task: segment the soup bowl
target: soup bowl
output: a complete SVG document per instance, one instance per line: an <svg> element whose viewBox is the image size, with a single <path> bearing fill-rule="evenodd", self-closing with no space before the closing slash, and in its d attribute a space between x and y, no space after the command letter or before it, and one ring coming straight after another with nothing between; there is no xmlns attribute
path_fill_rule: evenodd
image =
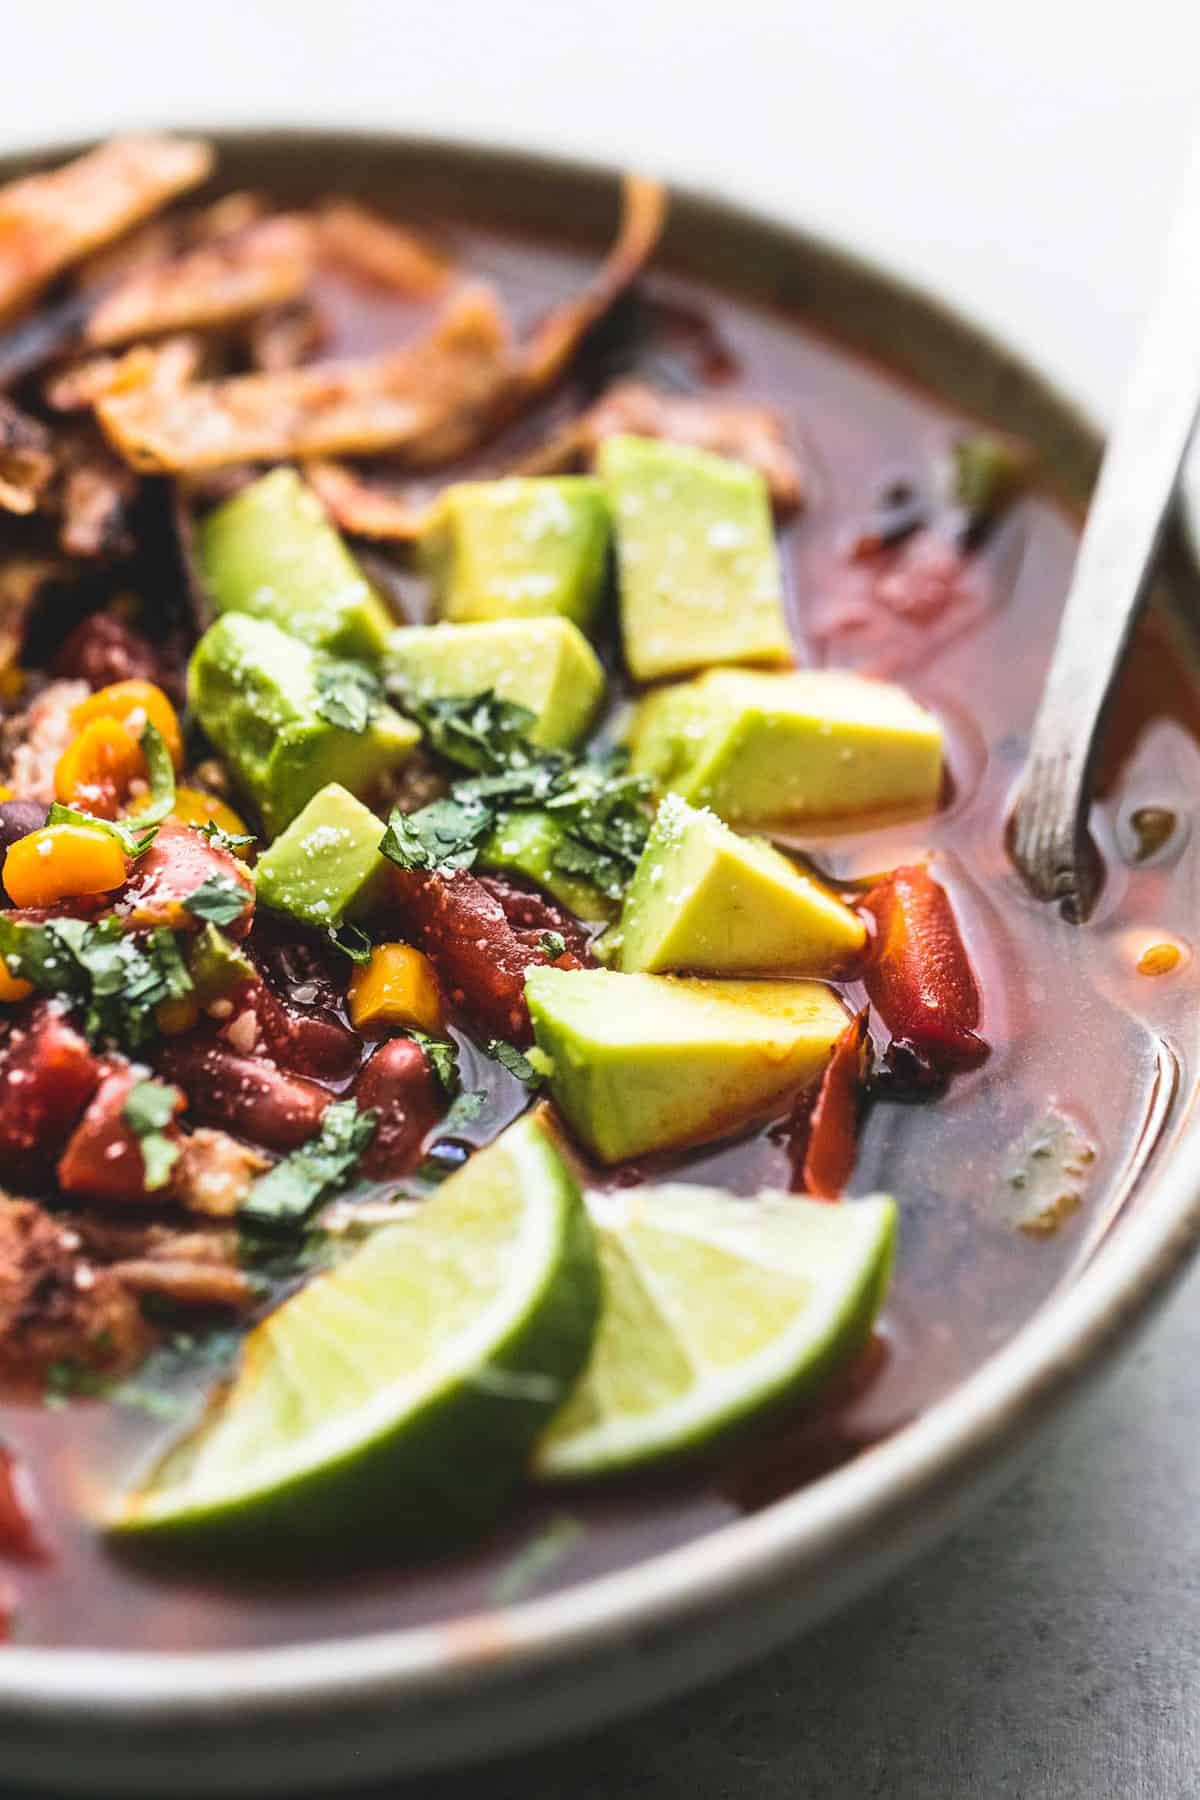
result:
<svg viewBox="0 0 1200 1800"><path fill-rule="evenodd" d="M994 1352L913 1419L806 1486L666 1550L628 1557L621 1566L536 1598L367 1634L322 1636L255 1650L50 1649L13 1643L0 1656L0 1765L8 1779L62 1791L264 1793L392 1775L498 1753L598 1722L710 1678L818 1621L924 1548L1027 1459L1065 1410L1132 1340L1187 1263L1200 1231L1200 1124L1181 1119L1110 1229L1092 1237L1031 1316ZM803 230L694 193L676 192L661 257L663 267L783 310L955 407L1029 441L1068 506L1085 505L1100 453L1097 429L1020 358L925 295ZM288 203L328 189L353 193L390 208L478 220L487 227L593 247L605 242L616 180L613 171L477 146L348 133L285 132L265 135L216 133L224 182L266 189ZM1181 647L1193 577L1180 547L1169 550L1158 604L1179 618ZM3 178L68 153L61 148L5 160Z"/></svg>

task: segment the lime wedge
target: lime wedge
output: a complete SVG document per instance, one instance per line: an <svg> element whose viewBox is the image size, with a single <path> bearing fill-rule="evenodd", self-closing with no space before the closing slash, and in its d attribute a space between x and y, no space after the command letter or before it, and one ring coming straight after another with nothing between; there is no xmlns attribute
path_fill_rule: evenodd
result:
<svg viewBox="0 0 1200 1800"><path fill-rule="evenodd" d="M361 1546L365 1537L404 1547L447 1542L487 1521L525 1470L534 1438L562 1403L586 1358L599 1309L599 1274L593 1233L576 1183L537 1117L529 1114L477 1155L414 1215L379 1230L337 1267L317 1277L249 1333L235 1375L194 1432L165 1455L142 1490L124 1497L106 1523L121 1535L232 1535L273 1548L295 1542Z"/></svg>
<svg viewBox="0 0 1200 1800"><path fill-rule="evenodd" d="M535 1473L543 1480L576 1479L627 1470L700 1448L775 1400L811 1395L865 1343L886 1290L894 1253L897 1215L894 1201L884 1196L833 1206L775 1192L749 1200L697 1186L671 1185L594 1196L593 1215L598 1228L605 1300L589 1366L535 1452Z"/></svg>

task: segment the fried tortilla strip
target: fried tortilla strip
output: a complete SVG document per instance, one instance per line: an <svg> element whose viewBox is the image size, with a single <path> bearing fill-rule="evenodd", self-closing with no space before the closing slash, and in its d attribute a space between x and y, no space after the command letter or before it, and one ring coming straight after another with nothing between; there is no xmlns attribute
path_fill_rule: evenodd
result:
<svg viewBox="0 0 1200 1800"><path fill-rule="evenodd" d="M249 322L246 335L247 346L251 362L255 368L269 374L299 367L311 361L324 345L328 334L328 325L319 307L307 295L262 312Z"/></svg>
<svg viewBox="0 0 1200 1800"><path fill-rule="evenodd" d="M520 463L521 472L535 474L555 473L589 463L603 440L612 435L630 433L696 447L744 463L760 472L767 482L774 505L783 513L801 506L805 491L803 464L787 440L781 417L771 408L750 403L668 394L645 383L629 381L615 384L589 409Z"/></svg>
<svg viewBox="0 0 1200 1800"><path fill-rule="evenodd" d="M200 366L204 347L195 335L179 334L153 346L139 344L119 355L97 355L67 366L49 379L44 390L45 403L58 412L86 411L103 396L148 387L161 391L174 390L194 378Z"/></svg>
<svg viewBox="0 0 1200 1800"><path fill-rule="evenodd" d="M522 354L522 373L533 389L545 388L563 372L585 334L608 310L633 281L653 253L663 230L667 209L667 194L661 183L633 172L624 177L622 219L618 236L607 258L582 293L552 310L542 322Z"/></svg>
<svg viewBox="0 0 1200 1800"><path fill-rule="evenodd" d="M515 378L515 359L508 322L497 294L484 283L460 289L448 302L426 339L386 356L192 385L168 395L141 390L100 400L96 413L111 442L134 468L150 472L186 472L238 463L402 450L413 461L440 461L472 443L489 422Z"/></svg>
<svg viewBox="0 0 1200 1800"><path fill-rule="evenodd" d="M204 180L214 164L212 148L201 140L148 135L114 139L57 170L20 179L0 189L0 319L33 297L46 282L73 263L141 221L184 190Z"/></svg>
<svg viewBox="0 0 1200 1800"><path fill-rule="evenodd" d="M24 516L35 511L54 473L55 463L47 430L41 423L25 414L4 396L0 394L0 509Z"/></svg>
<svg viewBox="0 0 1200 1800"><path fill-rule="evenodd" d="M368 280L415 298L433 298L445 291L451 278L451 263L447 257L415 233L350 199L328 201L317 216L317 249L320 256Z"/></svg>
<svg viewBox="0 0 1200 1800"><path fill-rule="evenodd" d="M176 331L224 326L294 298L308 285L312 266L312 234L308 221L293 215L278 215L226 238L188 250L169 261L133 273L101 299L86 325L87 342L102 347Z"/></svg>
<svg viewBox="0 0 1200 1800"><path fill-rule="evenodd" d="M410 542L420 538L430 519L433 503L414 494L370 482L347 464L328 459L310 461L305 467L306 477L339 527L352 535L380 541Z"/></svg>

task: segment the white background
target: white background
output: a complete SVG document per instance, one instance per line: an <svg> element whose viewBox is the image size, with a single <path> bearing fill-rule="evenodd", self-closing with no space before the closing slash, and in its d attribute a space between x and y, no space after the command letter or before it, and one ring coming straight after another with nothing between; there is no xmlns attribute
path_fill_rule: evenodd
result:
<svg viewBox="0 0 1200 1800"><path fill-rule="evenodd" d="M17 145L134 122L335 122L477 135L638 163L759 201L878 255L948 294L1036 355L1076 395L1105 412L1116 392L1147 294L1183 147L1200 120L1200 0L439 0L189 0L0 0L0 142Z"/></svg>

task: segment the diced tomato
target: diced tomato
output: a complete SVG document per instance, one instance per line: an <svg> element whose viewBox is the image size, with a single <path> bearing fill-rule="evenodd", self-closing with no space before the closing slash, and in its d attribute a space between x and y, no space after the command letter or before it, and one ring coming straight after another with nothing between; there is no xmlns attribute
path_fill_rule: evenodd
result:
<svg viewBox="0 0 1200 1800"><path fill-rule="evenodd" d="M593 964L587 934L574 915L540 892L522 887L505 876L484 874L479 877L480 884L498 901L510 924L523 941L536 943L546 931L556 931L563 937L569 953L583 964Z"/></svg>
<svg viewBox="0 0 1200 1800"><path fill-rule="evenodd" d="M379 1115L375 1135L362 1160L362 1174L377 1179L390 1179L406 1174L416 1161L423 1139L443 1110L441 1091L423 1049L411 1039L396 1038L381 1044L364 1066L355 1084L354 1097L360 1108L374 1108Z"/></svg>
<svg viewBox="0 0 1200 1800"><path fill-rule="evenodd" d="M842 1196L851 1176L855 1160L858 1113L868 1051L867 1012L865 1008L848 1025L835 1044L809 1113L800 1184L804 1192L816 1198L834 1201Z"/></svg>
<svg viewBox="0 0 1200 1800"><path fill-rule="evenodd" d="M48 1176L59 1152L101 1080L105 1068L81 1036L49 1001L36 1001L12 1026L0 1055L0 1168L5 1182L18 1186L37 1183Z"/></svg>
<svg viewBox="0 0 1200 1800"><path fill-rule="evenodd" d="M497 897L466 870L447 876L408 870L394 870L393 891L400 906L405 932L432 961L449 1000L463 1008L485 1033L523 1045L531 1041L532 1031L524 996L525 973L530 966L551 961L538 943L538 931L515 931ZM569 955L555 962L561 968L579 968L579 958Z"/></svg>
<svg viewBox="0 0 1200 1800"><path fill-rule="evenodd" d="M158 657L148 640L112 613L97 611L84 619L69 633L54 657L51 670L59 678L84 679L93 689L130 679L142 679L159 683L162 678Z"/></svg>
<svg viewBox="0 0 1200 1800"><path fill-rule="evenodd" d="M126 1065L112 1068L103 1078L57 1165L58 1183L63 1192L106 1204L159 1203L164 1197L163 1189L147 1190L145 1183L145 1168L139 1140L124 1118L125 1101L140 1078ZM178 1144L181 1135L173 1124L163 1134ZM184 1110L184 1096L178 1093L176 1112Z"/></svg>
<svg viewBox="0 0 1200 1800"><path fill-rule="evenodd" d="M161 827L150 849L136 862L129 879L113 896L112 910L133 928L199 929L205 921L189 913L183 903L207 882L216 879L235 885L245 894L245 909L239 917L221 927L231 939L241 939L249 931L253 916L255 892L252 877L232 855L189 828L168 822Z"/></svg>
<svg viewBox="0 0 1200 1800"><path fill-rule="evenodd" d="M15 1557L27 1561L42 1561L49 1555L39 1519L37 1497L29 1470L8 1445L0 1443L0 1555Z"/></svg>
<svg viewBox="0 0 1200 1800"><path fill-rule="evenodd" d="M289 1071L318 1078L340 1080L353 1072L360 1058L360 1044L355 1034L328 1010L301 1006L276 994L262 978L249 987L241 1004L254 1011L263 1043L273 1059Z"/></svg>
<svg viewBox="0 0 1200 1800"><path fill-rule="evenodd" d="M327 1090L302 1077L287 1073L261 1058L241 1055L224 1045L190 1038L164 1044L157 1058L159 1073L182 1088L188 1100L189 1115L199 1123L222 1128L272 1150L286 1152L299 1146L316 1133L332 1096Z"/></svg>
<svg viewBox="0 0 1200 1800"><path fill-rule="evenodd" d="M974 1061L986 1053L987 1046L976 1033L982 1012L979 989L946 892L922 864L899 868L867 894L861 905L876 920L876 942L864 978L868 995L896 1041L909 1045L936 1066Z"/></svg>

